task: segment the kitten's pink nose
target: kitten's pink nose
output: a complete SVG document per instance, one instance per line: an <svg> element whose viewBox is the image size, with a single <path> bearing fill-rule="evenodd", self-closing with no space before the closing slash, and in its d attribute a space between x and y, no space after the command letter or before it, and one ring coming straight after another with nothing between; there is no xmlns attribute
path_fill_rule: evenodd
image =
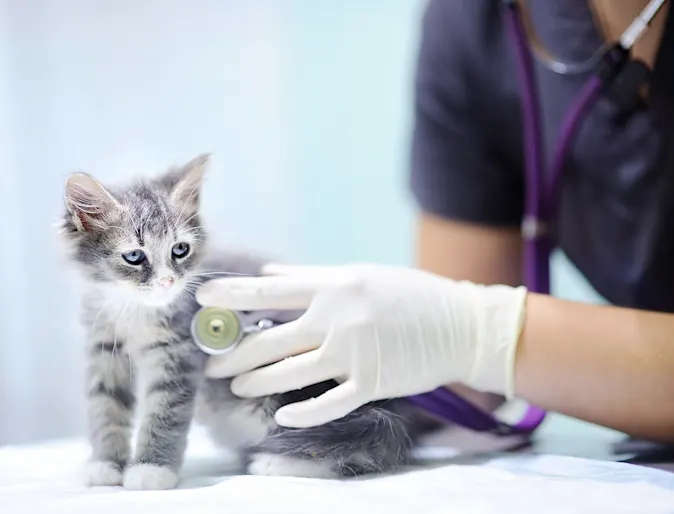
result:
<svg viewBox="0 0 674 514"><path fill-rule="evenodd" d="M170 276L166 276L158 279L158 284L167 289L171 287L175 281L174 277Z"/></svg>

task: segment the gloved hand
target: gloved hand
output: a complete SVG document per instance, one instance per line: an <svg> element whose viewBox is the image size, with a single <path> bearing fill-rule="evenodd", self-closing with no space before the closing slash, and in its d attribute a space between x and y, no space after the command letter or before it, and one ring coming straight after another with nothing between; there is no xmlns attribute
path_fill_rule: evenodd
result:
<svg viewBox="0 0 674 514"><path fill-rule="evenodd" d="M249 336L229 354L210 358L206 373L213 378L235 376L231 390L240 397L256 397L298 389L329 379L337 379L340 385L316 398L282 407L276 412L276 420L281 426L306 427L322 424L341 417L369 401L421 394L450 383L460 382L475 389L512 396L514 357L525 310L526 289L503 286L486 286L456 281L406 267L355 264L334 267L268 266L262 273L275 276L229 278L210 281L198 290L197 299L203 306L216 306L236 310L281 309L308 309L298 320Z"/></svg>

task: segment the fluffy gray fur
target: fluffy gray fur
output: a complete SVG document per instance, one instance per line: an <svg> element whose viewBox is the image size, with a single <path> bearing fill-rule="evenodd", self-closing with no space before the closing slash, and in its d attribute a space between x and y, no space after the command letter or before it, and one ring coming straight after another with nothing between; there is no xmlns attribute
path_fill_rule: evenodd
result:
<svg viewBox="0 0 674 514"><path fill-rule="evenodd" d="M65 186L65 211L60 231L67 244L69 258L77 265L85 284L81 320L86 331L88 420L92 456L87 465L87 482L92 485L122 485L130 489L162 489L175 487L183 459L187 434L193 418L205 425L216 442L240 453L252 474L318 477L342 477L390 470L406 463L413 444L422 429L432 425L404 401L379 402L363 406L342 419L315 428L289 429L275 425L273 414L282 405L314 397L337 385L331 381L290 393L257 399L240 399L231 393L229 380L206 379L203 372L207 358L190 339L190 320L199 307L194 297L195 288L209 279L235 274L257 275L264 261L251 256L213 251L207 244L207 236L199 217L200 191L208 156L201 156L154 179L137 180L122 187L107 187L85 174L70 175ZM297 318L298 312L244 312L250 323L267 316L282 323ZM133 413L139 411L140 423L134 457L130 445ZM139 250L146 257L138 263Z"/></svg>

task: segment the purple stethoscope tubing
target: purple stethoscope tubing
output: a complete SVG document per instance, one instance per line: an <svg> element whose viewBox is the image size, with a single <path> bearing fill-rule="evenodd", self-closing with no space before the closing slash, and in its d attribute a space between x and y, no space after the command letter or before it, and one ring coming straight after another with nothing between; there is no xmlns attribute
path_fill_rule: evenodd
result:
<svg viewBox="0 0 674 514"><path fill-rule="evenodd" d="M519 11L515 0L504 0L506 22L515 50L518 69L518 78L522 92L522 114L524 126L526 190L525 201L525 213L522 230L525 246L525 284L530 291L542 294L550 294L550 256L554 246L550 226L555 220L562 177L568 155L581 123L605 86L627 59L628 53L617 46L608 51L597 71L591 75L566 115L560 128L560 134L549 168L549 177L546 182L540 106L537 92L533 58ZM524 415L515 425L504 422L455 393L443 387L427 393L409 397L410 401L440 418L479 432L489 432L499 435L532 434L541 424L546 416L545 410L529 405Z"/></svg>

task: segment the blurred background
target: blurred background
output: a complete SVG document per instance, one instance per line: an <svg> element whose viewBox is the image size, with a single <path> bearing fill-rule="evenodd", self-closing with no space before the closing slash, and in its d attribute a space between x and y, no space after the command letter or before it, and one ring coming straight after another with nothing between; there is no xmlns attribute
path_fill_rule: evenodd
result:
<svg viewBox="0 0 674 514"><path fill-rule="evenodd" d="M82 169L105 181L123 180L135 174L153 174L208 150L214 154L204 201L207 223L223 243L260 251L278 259L310 263L341 263L359 259L411 265L414 211L406 187L412 77L423 0L115 0L0 0L0 227L4 245L0 257L0 445L80 435L84 429L82 335L77 323L77 299L59 256L52 224L61 212L63 181L68 173ZM555 257L554 288L557 295L587 301L601 301L560 255ZM599 429L553 415L544 429L568 436L591 435Z"/></svg>

